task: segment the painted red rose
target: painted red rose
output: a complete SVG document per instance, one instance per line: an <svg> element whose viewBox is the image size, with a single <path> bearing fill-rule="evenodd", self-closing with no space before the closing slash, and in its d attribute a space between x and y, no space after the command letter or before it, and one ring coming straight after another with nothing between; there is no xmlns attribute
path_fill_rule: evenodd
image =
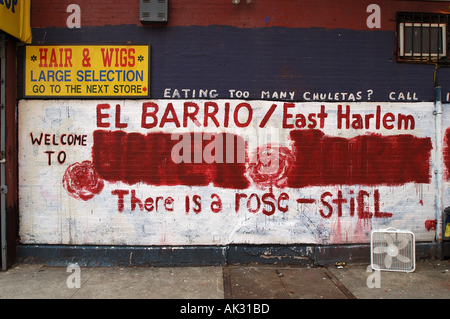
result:
<svg viewBox="0 0 450 319"><path fill-rule="evenodd" d="M91 161L84 161L81 163L75 163L71 165L67 168L62 180L63 186L71 196L77 199L86 201L92 198L103 190L104 186L104 181L100 179Z"/></svg>
<svg viewBox="0 0 450 319"><path fill-rule="evenodd" d="M269 188L274 186L279 187L287 187L287 176L290 168L293 162L293 157L289 148L281 146L268 144L258 148L256 150L252 155L247 170L248 175L259 188Z"/></svg>

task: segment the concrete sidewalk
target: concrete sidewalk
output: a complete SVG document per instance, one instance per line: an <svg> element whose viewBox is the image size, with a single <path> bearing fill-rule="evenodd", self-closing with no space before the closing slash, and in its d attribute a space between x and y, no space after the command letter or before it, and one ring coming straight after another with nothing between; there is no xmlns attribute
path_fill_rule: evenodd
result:
<svg viewBox="0 0 450 319"><path fill-rule="evenodd" d="M313 298L317 299L414 298L450 298L450 264L448 260L417 261L415 273L380 272L378 279L380 287L369 288L366 283L370 275L375 284L375 272L367 272L367 265L352 265L341 268L332 267L324 268L314 268L279 266L260 266L198 267L102 267L96 268L80 267L78 272L67 272L67 268L46 266L42 264L17 264L7 271L0 272L0 299L25 299L29 298L48 299L107 299L111 298L124 299L276 299L296 299ZM75 277L79 274L79 287L69 288L77 283Z"/></svg>

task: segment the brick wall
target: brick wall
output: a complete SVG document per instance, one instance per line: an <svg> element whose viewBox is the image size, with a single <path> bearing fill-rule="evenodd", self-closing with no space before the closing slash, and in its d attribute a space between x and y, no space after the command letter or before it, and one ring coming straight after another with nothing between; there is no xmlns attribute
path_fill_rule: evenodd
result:
<svg viewBox="0 0 450 319"><path fill-rule="evenodd" d="M225 112L227 102L234 108L241 103L249 103L254 113L254 121L250 121L257 131L249 135L239 129L230 133L242 136L250 143L267 134L259 125L274 105L278 104L273 123L281 135L282 151L297 153L294 162L295 172L307 169L305 174L291 174L272 190L259 188L260 178L251 175L253 171L232 171L248 181L233 188L217 181L217 169L192 167L193 177L172 167L164 175L167 183L153 183L154 176L139 180L147 169L126 146L140 144L138 154L148 151L145 145L156 134L172 134L174 127L147 130L139 126L142 100L111 101L111 105L121 105L124 117L131 124L125 128L100 128L96 126L96 100L43 101L21 100L19 116L21 237L22 243L60 244L199 245L316 243L368 243L370 229L390 227L413 229L419 241L432 241L436 235L429 226L435 218L436 180L431 168L436 165L434 107L435 65L403 64L395 62L395 12L400 11L448 11L446 2L388 1L377 2L381 8L381 29L367 29L367 6L372 2L306 1L272 1L254 0L249 4L232 5L230 0L201 2L171 0L168 25L142 25L138 21L139 3L78 1L81 8L81 29L68 29L66 23L68 2L32 1L33 43L52 44L88 43L142 43L151 45L151 76L150 101L164 105L175 104L174 112L180 116L185 102L203 104L206 99L199 99L200 90L215 92L207 97L208 102L220 104L220 112ZM36 145L30 135L48 134L57 138L74 133L87 135L87 145L69 150L63 165L49 165L46 153L53 145ZM101 181L87 197L71 195L62 176L78 167L98 173ZM285 126L284 102L293 104L293 113L318 114L323 104L330 114L324 126L305 119L312 127L301 124L301 116L289 118L298 127ZM123 154L134 163L134 172L127 168L114 174L107 170L108 165ZM340 105L350 107L356 115L349 126L336 124ZM406 131L397 125L390 127L392 116L398 118L400 114L413 116L416 125ZM450 70L442 68L435 72L445 98L450 90ZM116 140L115 147L98 147L102 135L127 138L127 143ZM405 168L403 155L414 151L410 162L418 165ZM390 167L389 154L380 155L385 150L401 159ZM358 150L355 154L341 154L342 148ZM377 119L381 123L379 128L365 124ZM315 141L309 150L301 145L304 141ZM359 169L359 173L342 170L347 166ZM313 162L299 159L314 154ZM121 150L102 157L110 149ZM248 160L255 148L248 148ZM277 211L269 215L271 206ZM117 114L110 108L112 118ZM220 214L218 199L222 200Z"/></svg>
<svg viewBox="0 0 450 319"><path fill-rule="evenodd" d="M225 25L243 28L266 27L313 28L326 28L331 29L340 28L362 30L367 29L366 20L369 15L366 11L368 5L375 2L368 0L360 1L330 1L326 0L314 1L301 1L281 0L277 1L263 0L253 0L250 4L246 4L244 0L238 5L231 4L231 0L192 1L169 0L169 26L194 26ZM32 2L31 27L65 27L68 14L65 10L70 3L77 3L81 9L81 22L83 26L97 26L131 24L139 24L139 1L135 0L124 3L118 0L106 1L94 1L80 0L76 2L69 0L62 1L48 0L36 0ZM395 30L395 12L399 11L438 12L448 12L449 8L446 2L395 1L384 0L376 2L381 8L381 30Z"/></svg>

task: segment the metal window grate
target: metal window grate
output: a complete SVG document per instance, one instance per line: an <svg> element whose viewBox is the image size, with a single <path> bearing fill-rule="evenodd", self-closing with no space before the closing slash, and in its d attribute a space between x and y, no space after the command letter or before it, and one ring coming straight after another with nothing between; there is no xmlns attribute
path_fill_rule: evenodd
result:
<svg viewBox="0 0 450 319"><path fill-rule="evenodd" d="M448 36L448 24L450 15L438 13L419 13L397 12L397 61L402 62L435 63L450 63L448 45L449 41Z"/></svg>

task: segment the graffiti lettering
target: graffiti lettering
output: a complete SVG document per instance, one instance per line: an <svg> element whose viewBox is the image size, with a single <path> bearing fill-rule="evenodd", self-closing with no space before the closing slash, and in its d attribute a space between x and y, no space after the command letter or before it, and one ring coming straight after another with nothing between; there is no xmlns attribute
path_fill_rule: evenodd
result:
<svg viewBox="0 0 450 319"><path fill-rule="evenodd" d="M206 127L212 122L218 128L220 125L219 120L223 120L223 126L228 128L230 116L234 123L237 127L248 127L253 118L253 110L249 103L239 103L234 110L232 114L230 114L230 104L225 102L225 111L222 119L216 118L219 108L217 102L205 102L203 108L203 120L201 123L197 117L200 108L198 104L193 102L185 102L182 117L178 115L172 103L168 103L161 117L159 105L153 102L147 102L142 104L141 128L150 129L158 126L162 128L169 126L169 123L178 128L188 126L188 121L192 121L198 127L202 125ZM111 123L105 121L111 116L107 111L111 108L109 104L97 104L97 127L106 128L110 127ZM121 123L121 106L116 103L115 112L115 118L116 128L122 128L126 126L118 126L118 122L124 125L127 123Z"/></svg>
<svg viewBox="0 0 450 319"><path fill-rule="evenodd" d="M380 197L379 190L375 189L373 193L373 213L369 209L369 202L371 194L364 190L360 190L355 198L352 189L349 193L349 198L344 198L341 190L339 190L336 198L333 198L333 194L330 192L324 192L320 197L320 203L324 206L319 211L320 216L329 219L335 211L340 218L343 214L343 204L348 204L349 208L349 216L352 217L355 215L355 208L356 206L356 213L359 219L384 218L392 217L393 213L383 212L380 211ZM301 201L297 200L298 203L305 203ZM357 205L355 205L355 199L356 201Z"/></svg>
<svg viewBox="0 0 450 319"><path fill-rule="evenodd" d="M307 127L310 129L316 128L317 124L316 116L319 120L319 127L324 128L325 123L325 119L328 115L325 111L325 106L321 104L321 109L320 113L310 113L306 118L304 114L300 113L295 115L295 128L303 128ZM294 128L294 124L288 124L287 120L290 118L293 118L293 114L288 113L290 108L294 108L296 104L292 103L284 103L283 112L283 128ZM307 120L309 124L307 126Z"/></svg>
<svg viewBox="0 0 450 319"><path fill-rule="evenodd" d="M346 129L350 129L350 125L354 129L368 129L373 128L373 123L378 131L382 125L384 129L391 130L395 128L394 124L397 120L397 129L400 130L403 128L406 130L410 129L414 131L415 125L415 121L413 115L405 115L398 112L397 119L393 113L389 112L381 116L381 107L379 104L376 108L376 114L365 114L364 117L360 114L351 114L351 107L347 104L344 112L342 106L342 105L338 105L337 118L337 128L341 129L344 125Z"/></svg>
<svg viewBox="0 0 450 319"><path fill-rule="evenodd" d="M173 212L174 210L175 201L172 197L156 196L144 198L139 198L136 194L136 190L115 189L111 191L111 195L117 196L117 208L120 213L124 212L125 208L125 201L127 201L127 206L130 212L136 211L157 212L161 211L162 208L167 212ZM200 195L195 194L194 196L185 196L185 211L187 215L191 210L198 215L202 210L202 199ZM211 194L211 199L210 210L214 213L219 213L222 209L222 199L216 194Z"/></svg>
<svg viewBox="0 0 450 319"><path fill-rule="evenodd" d="M329 92L327 93L309 92L305 92L303 95L303 99L307 101L327 101L325 100L332 101L358 101L362 99L362 91L359 91L354 94L355 93L343 93L345 92L338 93L340 92L334 93ZM370 100L370 94L367 99Z"/></svg>
<svg viewBox="0 0 450 319"><path fill-rule="evenodd" d="M406 96L403 92L399 92L398 94L395 92L390 92L389 95L389 99L393 101L399 100L397 101L403 101L407 100L410 101L412 100L417 101L418 99L416 95L416 92L412 92L412 95L411 92L406 92Z"/></svg>
<svg viewBox="0 0 450 319"><path fill-rule="evenodd" d="M246 207L248 211L252 213L256 213L262 210L262 214L269 216L273 215L277 209L284 213L288 211L288 207L289 195L283 192L278 197L278 199L275 198L274 194L270 193L266 193L261 196L261 199L256 193L252 193L249 197L246 193L236 193L235 198L235 210L237 214L240 209L241 203L241 199L247 199Z"/></svg>
<svg viewBox="0 0 450 319"><path fill-rule="evenodd" d="M305 205L316 205L318 209L316 210L322 218L329 219L334 216L340 217L356 217L362 220L376 218L390 218L394 213L381 211L381 204L380 193L378 189L374 189L372 193L363 189L356 192L350 189L346 195L342 190L338 190L336 195L329 191L323 192L317 199L311 198L296 198L297 209L302 210ZM235 193L235 212L238 213L244 211L254 214L261 213L267 216L270 216L277 212L286 213L289 209L289 204L290 196L284 192L277 196L270 192L262 194L252 193ZM145 198L136 196L136 190L119 189L111 190L111 195L117 196L117 208L119 212L123 212L126 206L130 212L137 211L158 212L164 209L164 211L171 212L175 211L175 200L169 196L152 196ZM186 214L193 212L198 215L206 206L212 213L218 213L222 211L222 198L217 194L214 193L210 195L210 199L206 204L202 202L202 196L197 194L185 196L184 205L184 210Z"/></svg>
<svg viewBox="0 0 450 319"><path fill-rule="evenodd" d="M173 211L174 207L174 200L172 197L168 197L164 198L163 196L149 197L144 200L139 199L136 195L136 191L131 189L131 196L130 200L131 206L131 211L133 211L138 207L142 211L145 209L148 213L153 211L158 212L162 204L166 211ZM117 196L118 211L123 212L125 207L124 202L125 196L130 194L129 190L116 189L111 191L111 194Z"/></svg>
<svg viewBox="0 0 450 319"><path fill-rule="evenodd" d="M167 103L165 107L154 102L146 102L142 103L140 122L141 127L146 129L161 128L188 128L192 123L197 127L229 127L233 125L239 128L251 127L254 119L254 111L252 105L246 102L238 103L233 109L228 101L221 105L216 102L208 101L200 105L196 102L186 101L180 106L175 107L172 102ZM363 114L357 112L349 105L337 105L336 116L336 128L350 130L414 130L416 126L416 120L414 115L401 113L383 112L381 106L377 104L375 112L371 113L364 112ZM282 129L324 129L329 115L324 105L320 105L320 112L297 112L301 108L300 104L284 102L282 109L277 110L277 104L273 104L266 112L264 117L260 121L259 127L264 128L275 111L282 114ZM114 124L107 121L113 115L110 104L97 104L96 110L97 122L97 128L109 128ZM122 106L116 103L115 109L115 128L124 128L128 126L121 118ZM97 86L91 90L99 91L107 88L103 86ZM137 113L133 110L132 114Z"/></svg>
<svg viewBox="0 0 450 319"><path fill-rule="evenodd" d="M87 146L87 135L85 134L81 135L77 134L61 134L58 138L56 134L40 133L39 137L35 137L31 131L30 133L31 141L32 145L41 145L42 141L44 145L55 145L53 146L62 145L69 145Z"/></svg>
<svg viewBox="0 0 450 319"><path fill-rule="evenodd" d="M181 89L184 98L196 98L196 95L198 95L198 98L216 98L218 95L217 90L214 89L212 90L205 89L207 90L199 89L200 90L191 89ZM174 88L173 93L171 88L166 88L164 91L164 98L182 98L182 97L179 90Z"/></svg>
<svg viewBox="0 0 450 319"><path fill-rule="evenodd" d="M66 146L87 146L87 135L71 134L61 134L58 138L56 134L42 133L36 137L30 131L30 136L32 145L42 145L51 146L49 145L57 146L61 145ZM67 156L66 151L60 150L57 156L58 164L64 164L66 160ZM52 150L47 150L43 152L48 155L48 165L50 166L52 163L52 155L56 152Z"/></svg>
<svg viewBox="0 0 450 319"><path fill-rule="evenodd" d="M267 98L276 99L286 100L287 99L293 100L295 95L295 91L291 92L283 91L278 92L276 91L271 94L270 91L261 91L261 99ZM288 95L289 93L289 97L288 99Z"/></svg>

